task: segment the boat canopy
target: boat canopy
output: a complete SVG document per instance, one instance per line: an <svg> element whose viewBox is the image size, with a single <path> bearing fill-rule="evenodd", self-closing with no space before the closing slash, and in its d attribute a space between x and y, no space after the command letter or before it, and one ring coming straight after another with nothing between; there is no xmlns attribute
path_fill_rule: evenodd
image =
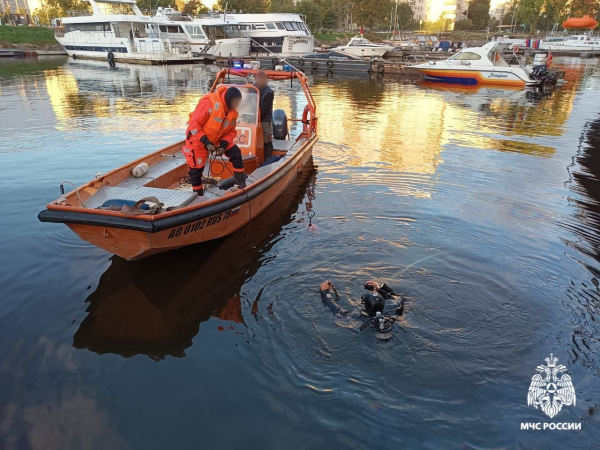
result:
<svg viewBox="0 0 600 450"><path fill-rule="evenodd" d="M447 61L476 61L478 65L486 65L486 64L498 66L499 65L508 65L501 56L504 51L509 45L509 43L504 43L497 41L492 41L480 47L469 47L462 50L446 60Z"/></svg>

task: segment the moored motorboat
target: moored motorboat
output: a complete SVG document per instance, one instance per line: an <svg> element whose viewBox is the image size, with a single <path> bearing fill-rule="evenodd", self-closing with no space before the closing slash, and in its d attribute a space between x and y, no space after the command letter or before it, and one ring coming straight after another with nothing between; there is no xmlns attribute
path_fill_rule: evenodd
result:
<svg viewBox="0 0 600 450"><path fill-rule="evenodd" d="M250 54L250 39L243 36L235 22L222 20L222 16L212 16L192 21L192 19L184 16L171 8L160 8L152 19L158 22L149 25L155 34L187 40L190 45L193 54L207 54L226 57L244 57Z"/></svg>
<svg viewBox="0 0 600 450"><path fill-rule="evenodd" d="M232 165L224 159L213 158L207 163L211 177L207 180L204 197L193 192L187 181L188 168L181 150L183 141L158 150L99 177L66 194L61 184L61 197L51 203L38 216L42 222L65 223L82 239L129 260L227 236L248 223L274 201L303 168L311 156L313 147L318 139L316 109L305 75L298 72L266 71L271 80L299 81L307 101L302 118L289 120L303 123L302 130L294 140L285 132L276 134L273 153L281 159L264 161L264 144L259 112L258 91L252 84L236 85L244 97L240 108L235 142L242 151L246 173L249 174L246 189L226 189L227 182L215 177L227 178L233 174ZM257 70L237 70L228 69L220 71L211 90L213 92L232 76L248 77L256 74ZM281 125L287 128L287 119Z"/></svg>
<svg viewBox="0 0 600 450"><path fill-rule="evenodd" d="M290 62L301 70L305 70L309 68L314 70L319 69L324 69L330 71L351 71L360 70L369 71L372 65L371 62L362 58L332 50L325 53L314 53L298 58L287 58Z"/></svg>
<svg viewBox="0 0 600 450"><path fill-rule="evenodd" d="M580 35L573 35L566 37L563 41L541 40L539 44L539 49L544 50L565 53L600 52L600 36L597 36L589 34L582 34Z"/></svg>
<svg viewBox="0 0 600 450"><path fill-rule="evenodd" d="M231 22L238 25L243 35L251 39L251 53L255 56L273 56L273 54L286 57L295 56L301 56L313 52L314 46L314 38L308 26L299 14L279 13L265 13L263 14L223 14L222 19L227 23Z"/></svg>
<svg viewBox="0 0 600 450"><path fill-rule="evenodd" d="M342 53L358 57L368 58L375 57L381 57L386 53L391 51L395 48L386 44L375 44L362 36L364 35L357 35L350 40L345 46L334 47L333 51Z"/></svg>
<svg viewBox="0 0 600 450"><path fill-rule="evenodd" d="M445 83L453 83L469 85L484 85L488 84L500 86L519 87L532 86L540 83L534 79L521 67L511 66L501 57L508 44L503 44L497 41L492 41L481 47L475 47L465 48L448 59L441 61L429 61L425 63L411 66L419 71L428 79Z"/></svg>

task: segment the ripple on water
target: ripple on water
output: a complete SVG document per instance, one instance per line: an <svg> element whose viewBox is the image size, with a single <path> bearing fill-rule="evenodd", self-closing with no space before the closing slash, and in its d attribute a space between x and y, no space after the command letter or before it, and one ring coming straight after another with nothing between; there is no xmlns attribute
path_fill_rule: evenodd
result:
<svg viewBox="0 0 600 450"><path fill-rule="evenodd" d="M569 369L578 389L578 403L560 415L568 421L586 418L587 430L566 440L572 448L589 448L597 442L594 384L598 375L598 204L598 99L597 61L565 61L568 84L540 101L529 101L522 91L452 88L427 84L310 77L319 116L320 141L314 150L315 170L308 170L257 220L227 239L129 263L80 241L68 228L35 222L36 213L58 193L58 182L68 178L77 184L181 138L187 115L210 84L216 70L199 66L140 67L122 64L110 71L104 63L58 60L0 64L0 158L3 168L0 184L6 202L0 237L3 297L0 301L0 351L1 405L12 404L8 438L25 443L34 434L65 448L76 448L88 427L79 427L72 410L80 411L117 444L161 449L175 441L183 446L293 448L556 448L554 436L519 433L518 423L542 419L526 404L524 394L537 364L553 351ZM360 297L366 280L385 281L405 298L405 315L395 324L392 341L380 342L368 331L360 332ZM335 316L322 304L317 286L326 279L334 280L348 315ZM305 102L286 85L276 88L276 106L300 115ZM63 418L50 435L30 420L48 423L48 415Z"/></svg>

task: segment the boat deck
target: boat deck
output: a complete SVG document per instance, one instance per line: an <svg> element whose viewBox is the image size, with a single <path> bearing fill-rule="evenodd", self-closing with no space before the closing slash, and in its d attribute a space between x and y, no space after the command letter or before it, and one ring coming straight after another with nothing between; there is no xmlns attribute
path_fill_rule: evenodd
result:
<svg viewBox="0 0 600 450"><path fill-rule="evenodd" d="M163 159L150 166L147 173L141 177L130 176L115 186L104 186L99 189L89 198L85 202L85 208L95 209L103 205L107 200L114 199L137 201L146 197L156 197L167 208L176 208L203 203L218 198L226 196L229 191L220 189L216 184L206 184L204 196L200 197L193 192L190 184L184 181L187 175L187 168L185 157L178 151L172 154L162 154ZM285 161L283 157L280 161L257 169L250 174L247 179L247 184L250 185L258 181L277 169ZM285 152L286 156L294 153L301 145L303 139L298 141L294 140L277 140L273 142L275 151ZM170 174L176 175L177 180L169 186L164 186L164 178ZM210 176L207 170L204 176Z"/></svg>

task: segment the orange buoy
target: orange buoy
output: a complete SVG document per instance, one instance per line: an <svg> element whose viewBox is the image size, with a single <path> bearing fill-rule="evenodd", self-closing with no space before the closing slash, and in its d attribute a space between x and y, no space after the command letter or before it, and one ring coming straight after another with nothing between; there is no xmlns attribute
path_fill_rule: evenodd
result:
<svg viewBox="0 0 600 450"><path fill-rule="evenodd" d="M588 15L584 15L583 17L577 18L573 17L568 19L563 22L563 28L586 28L593 29L597 27L598 23L595 19Z"/></svg>

